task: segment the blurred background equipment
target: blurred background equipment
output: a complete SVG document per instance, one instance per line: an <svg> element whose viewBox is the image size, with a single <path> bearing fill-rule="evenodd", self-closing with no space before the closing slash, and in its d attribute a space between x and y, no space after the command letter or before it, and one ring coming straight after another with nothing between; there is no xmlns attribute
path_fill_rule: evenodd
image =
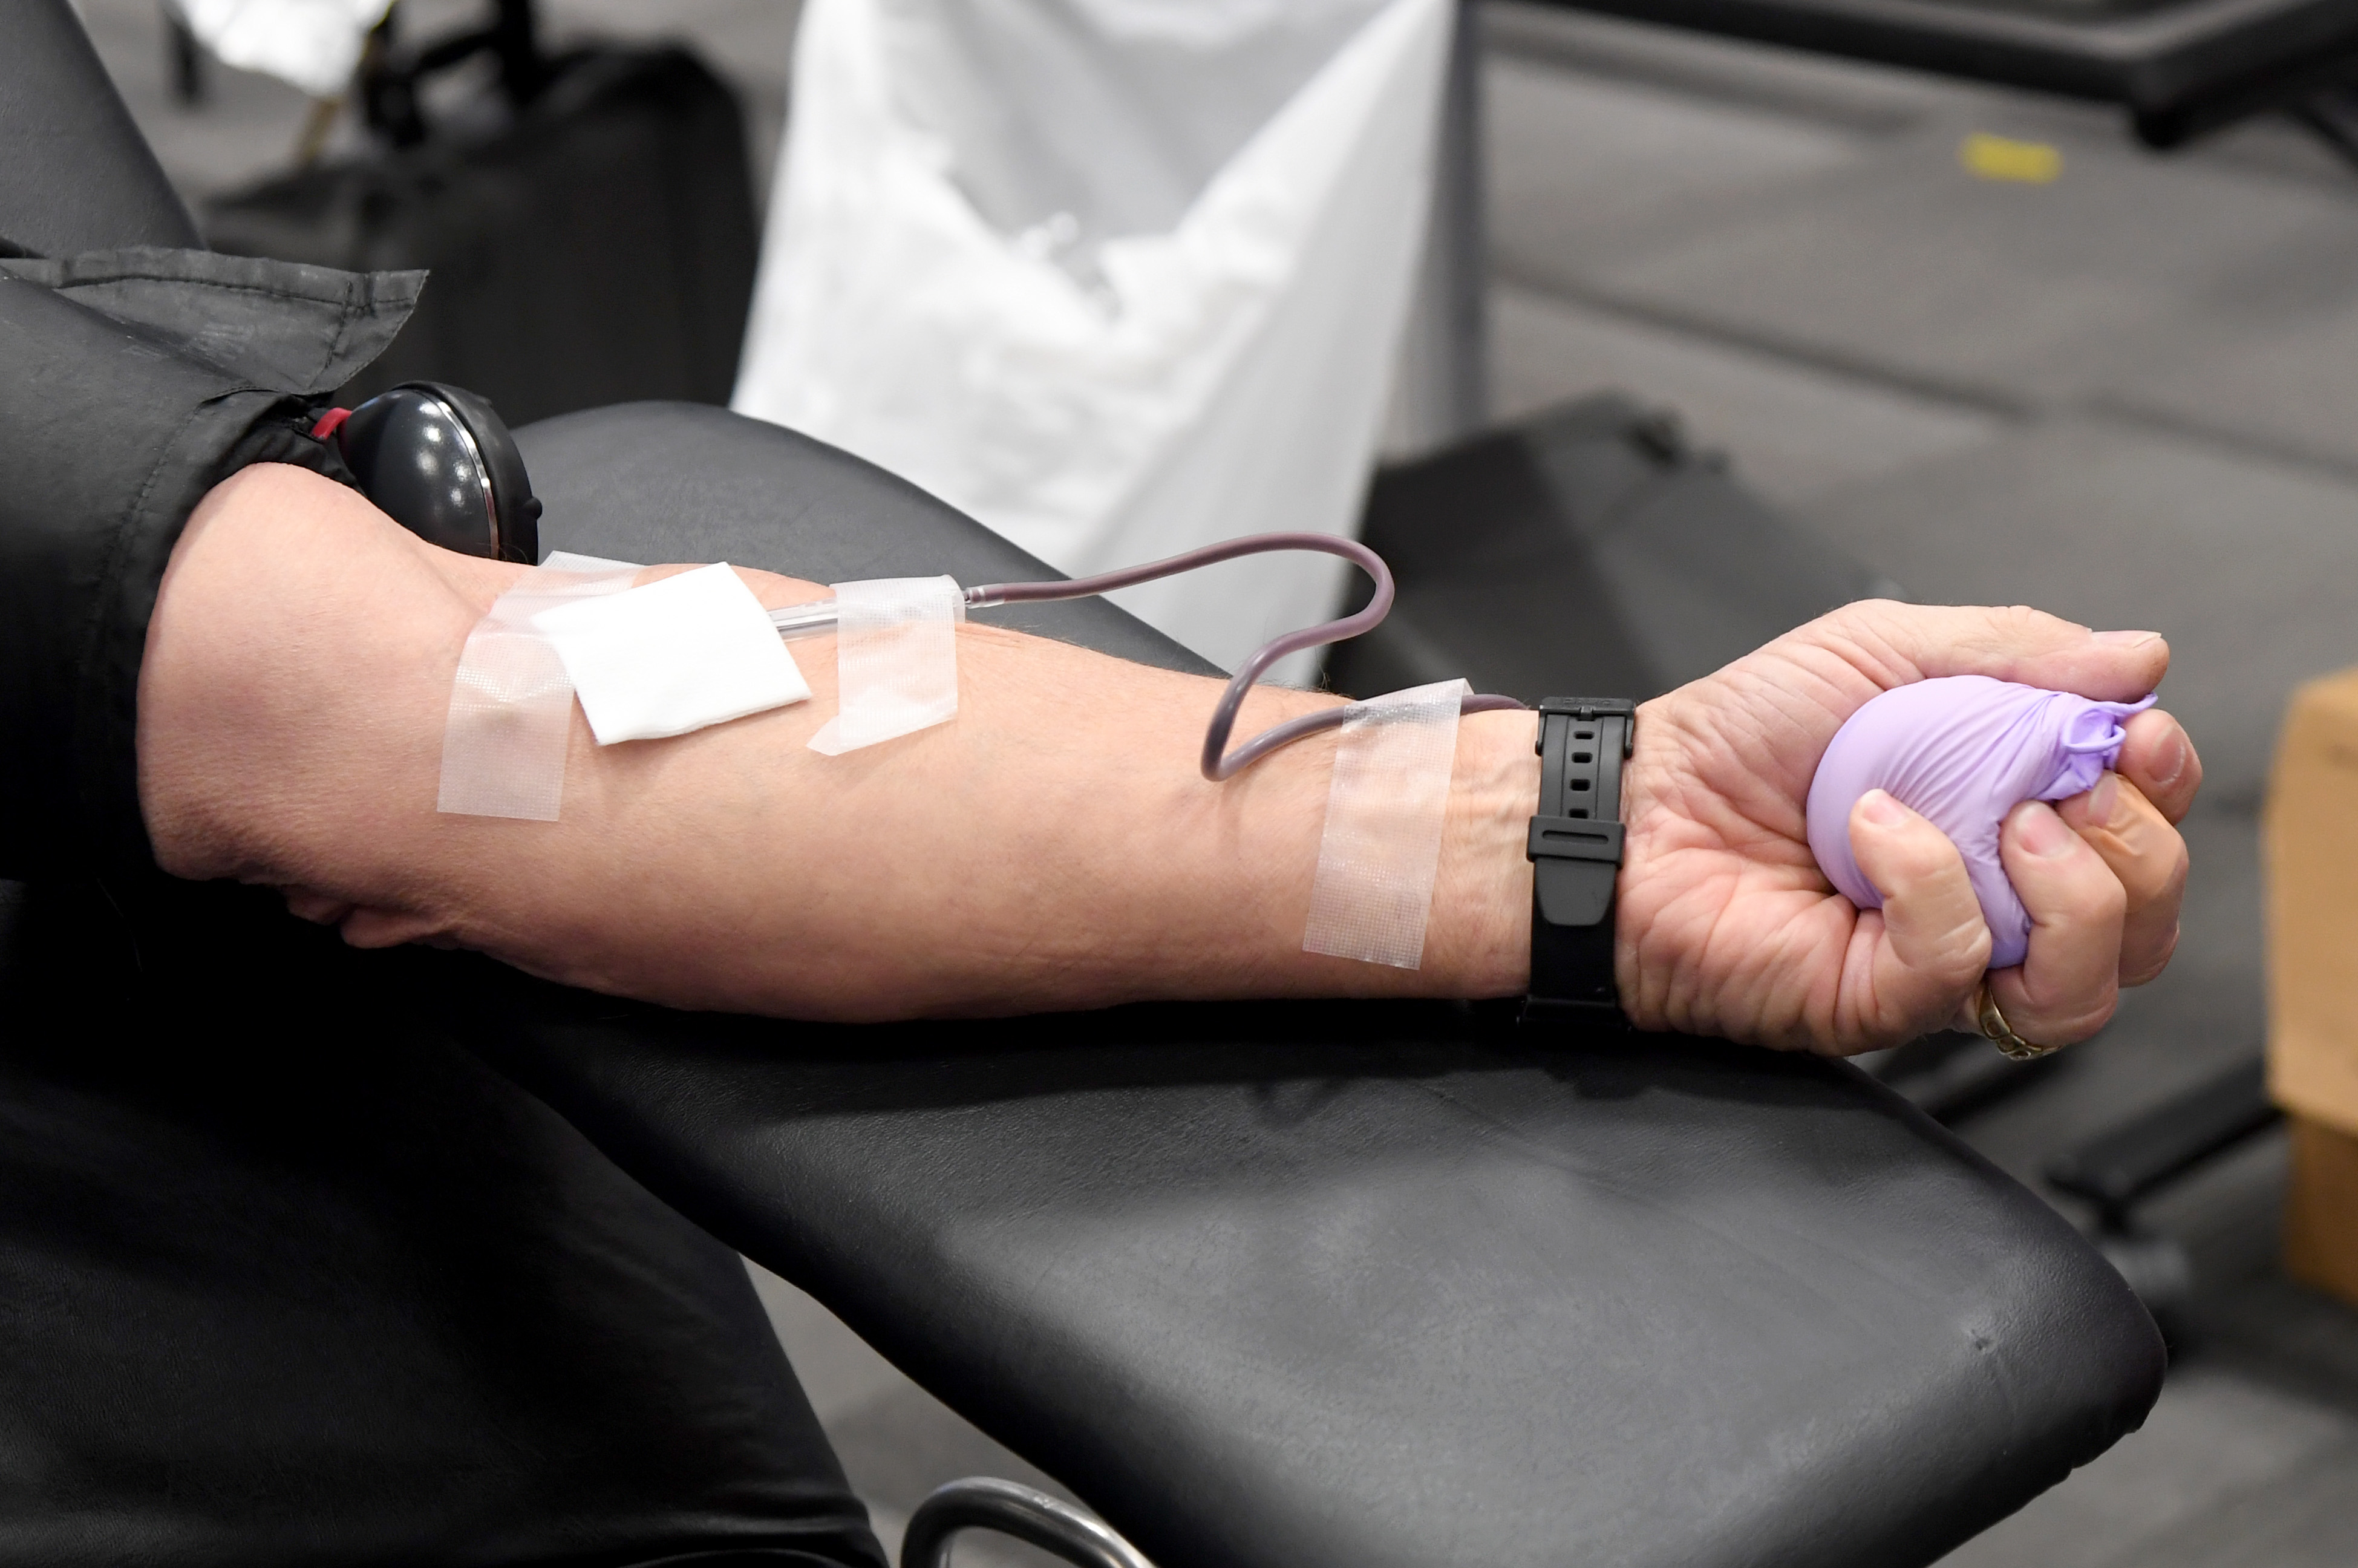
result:
<svg viewBox="0 0 2358 1568"><path fill-rule="evenodd" d="M1244 7L810 0L798 35L794 116L772 200L762 279L734 407L840 446L917 483L1065 572L1081 577L1240 535L1282 531L1353 532L1379 436L1425 226L1455 0L1286 0ZM1310 557L1240 563L1115 594L1116 601L1226 668L1280 633L1328 617L1345 576L1332 560ZM1293 679L1315 670L1308 657L1288 662Z"/></svg>
<svg viewBox="0 0 2358 1568"><path fill-rule="evenodd" d="M1607 393L1541 411L1376 477L1361 536L1394 568L1400 591L1392 614L1375 631L1330 652L1328 678L1346 692L1390 691L1464 674L1479 687L1534 700L1552 693L1594 687L1646 699L1707 674L1806 620L1858 598L1897 594L1898 587L1788 522L1734 479L1724 455L1692 449L1674 413Z"/></svg>
<svg viewBox="0 0 2358 1568"><path fill-rule="evenodd" d="M215 197L199 214L213 248L353 269L429 268L432 276L415 318L395 344L346 395L352 401L408 380L447 381L480 391L514 424L574 409L649 397L724 403L731 386L752 278L756 232L743 118L735 94L687 48L586 43L550 54L540 48L532 0L499 0L480 25L411 43L400 31L407 6L396 4L369 33L351 86L365 132L352 149Z"/></svg>
<svg viewBox="0 0 2358 1568"><path fill-rule="evenodd" d="M2137 136L2150 146L2168 149L2256 114L2282 110L2307 123L2358 73L2358 10L2342 0L1550 0L1566 7L2120 105L2129 110ZM2329 120L2318 134L2349 152L2348 139Z"/></svg>
<svg viewBox="0 0 2358 1568"><path fill-rule="evenodd" d="M2278 1112L2268 1100L2259 1061L2237 1065L2180 1096L2110 1130L2050 1162L2047 1173L2051 1187L2095 1206L2097 1242L2158 1322L2175 1352L2188 1348L2194 1330L2187 1316L2195 1281L2189 1252L2176 1238L2140 1224L2136 1210L2164 1189L2278 1123Z"/></svg>

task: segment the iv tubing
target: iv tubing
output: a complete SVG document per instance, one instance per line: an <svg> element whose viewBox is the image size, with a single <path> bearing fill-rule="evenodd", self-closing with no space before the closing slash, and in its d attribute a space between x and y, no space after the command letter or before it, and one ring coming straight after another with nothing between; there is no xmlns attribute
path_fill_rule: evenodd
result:
<svg viewBox="0 0 2358 1568"><path fill-rule="evenodd" d="M968 609L1090 597L1249 555L1293 550L1324 553L1346 558L1371 577L1375 589L1367 606L1352 615L1280 636L1258 650L1234 673L1216 707L1206 734L1200 765L1204 778L1221 783L1276 750L1314 733L1342 726L1355 712L1350 705L1328 708L1278 724L1229 751L1228 743L1243 700L1262 674L1275 662L1295 652L1343 641L1373 630L1389 614L1395 596L1392 574L1378 554L1357 541L1325 534L1302 532L1257 535L1210 545L1162 560L1077 579L977 586L963 590ZM836 628L834 601L822 600L769 612L781 638L794 639L824 633ZM1526 705L1509 697L1478 693L1463 699L1460 713L1520 709Z"/></svg>

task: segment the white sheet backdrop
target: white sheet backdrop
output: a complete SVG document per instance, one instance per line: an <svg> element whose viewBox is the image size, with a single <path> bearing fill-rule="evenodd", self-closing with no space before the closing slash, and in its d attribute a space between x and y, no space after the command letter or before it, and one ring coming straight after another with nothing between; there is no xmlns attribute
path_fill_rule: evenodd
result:
<svg viewBox="0 0 2358 1568"><path fill-rule="evenodd" d="M845 447L920 484L1067 573L1082 575L1244 533L1279 529L1353 530L1379 432L1424 224L1452 0L808 0L800 27L792 111L734 406ZM1226 667L1273 634L1330 614L1346 569L1327 557L1263 557L1125 592L1127 607Z"/></svg>

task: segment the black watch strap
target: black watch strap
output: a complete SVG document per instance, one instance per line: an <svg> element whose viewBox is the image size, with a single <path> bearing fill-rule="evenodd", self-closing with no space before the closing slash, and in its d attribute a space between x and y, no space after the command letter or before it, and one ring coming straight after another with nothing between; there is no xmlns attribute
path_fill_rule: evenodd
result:
<svg viewBox="0 0 2358 1568"><path fill-rule="evenodd" d="M1617 1016L1618 1000L1614 973L1614 903L1617 874L1623 860L1624 827L1619 819L1622 769L1634 746L1635 704L1626 698L1550 698L1541 702L1537 747L1541 762L1539 809L1531 821L1527 854L1534 867L1530 986L1522 1014L1526 1019L1552 1017L1607 1019Z"/></svg>

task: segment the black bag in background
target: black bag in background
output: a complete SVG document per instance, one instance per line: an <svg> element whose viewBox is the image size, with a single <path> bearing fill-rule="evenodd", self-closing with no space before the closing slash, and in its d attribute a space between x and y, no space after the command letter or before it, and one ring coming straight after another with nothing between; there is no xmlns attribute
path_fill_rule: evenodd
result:
<svg viewBox="0 0 2358 1568"><path fill-rule="evenodd" d="M405 380L445 379L483 393L513 426L584 407L651 397L725 404L730 395L752 286L758 237L742 114L733 92L680 48L594 47L545 58L536 50L528 0L503 0L493 27L406 55L374 39L361 86L378 147L359 160L303 168L214 201L202 217L214 249L364 270L425 267L432 273L414 319L388 351L344 394L349 402ZM488 51L501 62L499 98L449 120L490 124L473 132L427 124L416 106L420 79Z"/></svg>
<svg viewBox="0 0 2358 1568"><path fill-rule="evenodd" d="M1717 457L1688 448L1672 416L1608 393L1554 408L1376 476L1361 535L1397 575L1397 607L1378 630L1330 650L1326 676L1336 690L1364 696L1466 676L1476 687L1534 701L1549 695L1653 697L1704 675L1842 602L1898 591L1832 546L1801 532L1738 484Z"/></svg>

